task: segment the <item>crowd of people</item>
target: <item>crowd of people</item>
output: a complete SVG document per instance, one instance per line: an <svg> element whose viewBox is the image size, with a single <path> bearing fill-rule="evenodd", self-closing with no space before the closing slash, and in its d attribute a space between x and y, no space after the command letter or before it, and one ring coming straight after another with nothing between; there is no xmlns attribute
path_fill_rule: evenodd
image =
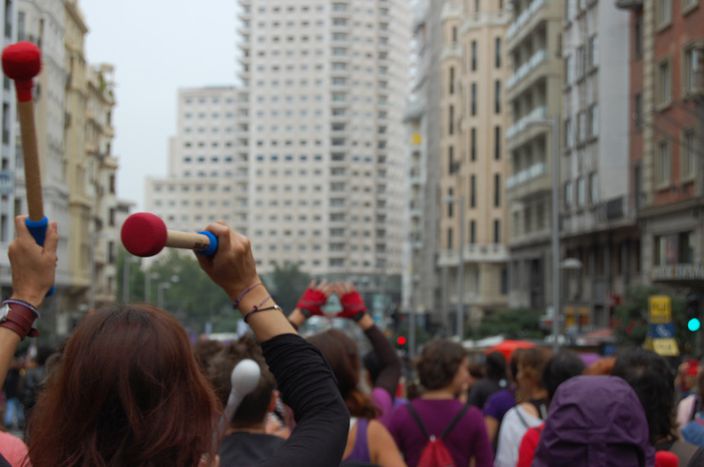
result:
<svg viewBox="0 0 704 467"><path fill-rule="evenodd" d="M249 239L218 222L207 227L219 239L219 251L211 258L197 256L202 269L226 293L252 331L235 342L223 343L201 340L192 345L182 325L166 311L145 304L119 306L86 314L61 349L35 348L21 359L15 355L20 340L36 335L33 325L54 278L58 232L51 226L44 247L37 246L20 217L15 221L18 235L9 249L14 295L3 304L4 318L0 319L0 377L4 390L4 426L23 431L23 439L0 431L0 466L259 466L356 467L439 466L511 467L538 466L704 466L704 375L697 361L687 362L674 372L664 358L644 349L628 349L587 366L581 355L569 350L552 351L539 347L515 350L507 359L502 353L470 354L458 343L441 338L425 343L411 369L405 367L389 340L371 317L359 292L349 283L311 283L294 310L281 310L258 277ZM339 298L342 310L335 316L355 323L371 350L363 355L355 338L334 328L305 338L297 332L310 317L324 315L324 306L332 294ZM232 371L246 361L259 370L251 388L236 398ZM403 374L420 390L406 392Z"/></svg>

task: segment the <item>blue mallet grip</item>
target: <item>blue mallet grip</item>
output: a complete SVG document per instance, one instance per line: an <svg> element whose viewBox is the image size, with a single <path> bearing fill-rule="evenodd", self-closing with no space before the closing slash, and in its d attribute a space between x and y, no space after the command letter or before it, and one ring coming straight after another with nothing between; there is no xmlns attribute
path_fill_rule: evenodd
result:
<svg viewBox="0 0 704 467"><path fill-rule="evenodd" d="M27 218L25 223L29 231L35 240L38 245L43 246L46 238L46 233L48 226L48 219L45 215L41 220L37 221L32 221L31 219ZM55 291L55 287L52 287L47 294L47 296L53 295Z"/></svg>
<svg viewBox="0 0 704 467"><path fill-rule="evenodd" d="M212 232L208 231L201 231L197 233L207 236L209 239L209 246L202 250L197 251L197 253L205 256L210 257L214 256L217 251L218 247L218 240L216 236Z"/></svg>

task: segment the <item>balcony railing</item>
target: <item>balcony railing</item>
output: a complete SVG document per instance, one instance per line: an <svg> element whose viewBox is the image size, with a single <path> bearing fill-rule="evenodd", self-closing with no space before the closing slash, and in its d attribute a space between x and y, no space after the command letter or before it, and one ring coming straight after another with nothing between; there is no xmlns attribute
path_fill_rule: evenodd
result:
<svg viewBox="0 0 704 467"><path fill-rule="evenodd" d="M531 18L544 4L546 0L533 0L530 5L526 8L508 28L506 34L507 39L511 39Z"/></svg>
<svg viewBox="0 0 704 467"><path fill-rule="evenodd" d="M531 124L537 122L542 121L546 119L547 111L545 106L541 106L536 108L528 114L520 119L506 131L506 137L510 139L516 136L524 130Z"/></svg>
<svg viewBox="0 0 704 467"><path fill-rule="evenodd" d="M539 162L524 170L523 170L508 178L506 182L506 188L511 189L515 187L525 183L536 178L543 176L546 172L545 163Z"/></svg>
<svg viewBox="0 0 704 467"><path fill-rule="evenodd" d="M507 79L507 87L510 89L516 84L524 78L544 61L547 55L545 50L543 48L537 52L527 61L516 70L516 72Z"/></svg>

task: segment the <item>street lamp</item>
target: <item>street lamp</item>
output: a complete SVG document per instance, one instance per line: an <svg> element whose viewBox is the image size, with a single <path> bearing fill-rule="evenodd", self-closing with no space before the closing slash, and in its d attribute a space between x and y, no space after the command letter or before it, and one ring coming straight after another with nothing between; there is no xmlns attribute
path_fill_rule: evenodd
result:
<svg viewBox="0 0 704 467"><path fill-rule="evenodd" d="M559 348L558 336L559 330L559 320L561 312L560 242L559 225L559 194L561 186L560 179L560 118L557 114L550 119L541 119L530 122L528 126L538 126L550 128L551 136L552 174L552 220L551 231L553 283L553 307L554 311L552 331L554 338L553 347L556 352Z"/></svg>
<svg viewBox="0 0 704 467"><path fill-rule="evenodd" d="M458 245L459 249L458 254L457 293L456 315L456 322L458 342L462 343L464 332L464 273L464 253L465 231L465 205L464 196L460 195L456 197L449 196L443 200L450 205L457 201L460 219L460 223Z"/></svg>

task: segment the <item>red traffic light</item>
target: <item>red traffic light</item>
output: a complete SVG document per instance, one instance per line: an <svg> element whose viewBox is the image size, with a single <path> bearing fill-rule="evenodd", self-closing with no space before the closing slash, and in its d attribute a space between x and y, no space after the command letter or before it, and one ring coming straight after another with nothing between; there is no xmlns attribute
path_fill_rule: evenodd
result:
<svg viewBox="0 0 704 467"><path fill-rule="evenodd" d="M405 336L399 335L396 340L396 344L399 346L403 346L407 344L407 339Z"/></svg>

